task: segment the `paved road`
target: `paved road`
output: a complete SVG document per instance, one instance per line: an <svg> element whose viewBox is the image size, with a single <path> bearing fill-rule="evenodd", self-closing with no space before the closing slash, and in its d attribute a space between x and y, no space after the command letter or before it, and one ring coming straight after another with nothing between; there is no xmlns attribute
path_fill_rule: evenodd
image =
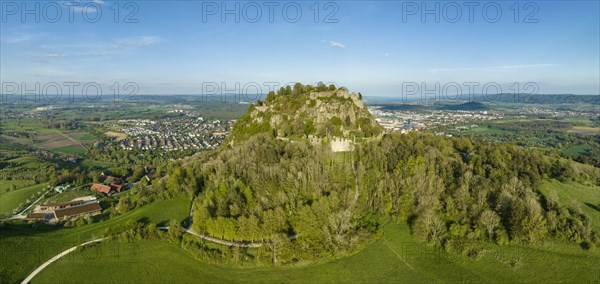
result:
<svg viewBox="0 0 600 284"><path fill-rule="evenodd" d="M95 239L73 247L66 250L55 256L41 265L36 269L26 278L20 283L22 284L26 284L30 282L36 275L49 265L56 261L62 257L74 251L80 247L82 247L92 243L97 243L102 241L106 238L101 238L99 239Z"/></svg>

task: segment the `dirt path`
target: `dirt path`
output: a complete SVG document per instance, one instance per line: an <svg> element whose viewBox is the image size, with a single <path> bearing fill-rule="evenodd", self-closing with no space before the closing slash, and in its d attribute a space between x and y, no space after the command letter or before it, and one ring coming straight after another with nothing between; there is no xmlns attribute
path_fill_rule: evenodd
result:
<svg viewBox="0 0 600 284"><path fill-rule="evenodd" d="M191 229L186 229L186 231L185 232L195 236L211 242L228 246L240 247L245 248L257 248L262 246L264 244L260 243L254 243L250 242L246 243L235 242L231 241L223 240L216 238L204 235L196 232Z"/></svg>

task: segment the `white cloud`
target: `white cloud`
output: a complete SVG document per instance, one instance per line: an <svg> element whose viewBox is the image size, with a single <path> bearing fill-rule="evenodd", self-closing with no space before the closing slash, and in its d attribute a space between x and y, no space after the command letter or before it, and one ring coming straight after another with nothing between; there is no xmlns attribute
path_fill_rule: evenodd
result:
<svg viewBox="0 0 600 284"><path fill-rule="evenodd" d="M63 5L67 7L67 9L72 9L72 11L77 12L94 13L98 12L97 8L90 4L94 3L98 5L103 5L107 3L101 0L93 0L91 1L77 1L63 2Z"/></svg>
<svg viewBox="0 0 600 284"><path fill-rule="evenodd" d="M20 33L16 33L3 39L4 42L11 44L15 44L29 41L33 39L35 37L31 34Z"/></svg>
<svg viewBox="0 0 600 284"><path fill-rule="evenodd" d="M97 12L97 9L95 7L89 6L79 7L81 6L74 6L73 9L73 11L78 12L93 13Z"/></svg>
<svg viewBox="0 0 600 284"><path fill-rule="evenodd" d="M335 41L331 41L329 42L331 47L336 48L343 48L347 47L343 44Z"/></svg>
<svg viewBox="0 0 600 284"><path fill-rule="evenodd" d="M559 65L553 64L524 64L522 65L506 65L500 66L478 67L454 68L440 68L430 69L429 71L433 73L450 72L472 71L473 72L497 71L514 70L530 68L539 68L554 67Z"/></svg>
<svg viewBox="0 0 600 284"><path fill-rule="evenodd" d="M139 37L134 37L117 40L114 45L115 48L126 48L130 47L132 48L143 47L147 47L155 45L161 41L160 37L154 36L143 36Z"/></svg>
<svg viewBox="0 0 600 284"><path fill-rule="evenodd" d="M66 57L66 54L62 53L44 53L46 54L41 54L42 57L49 58L55 58Z"/></svg>

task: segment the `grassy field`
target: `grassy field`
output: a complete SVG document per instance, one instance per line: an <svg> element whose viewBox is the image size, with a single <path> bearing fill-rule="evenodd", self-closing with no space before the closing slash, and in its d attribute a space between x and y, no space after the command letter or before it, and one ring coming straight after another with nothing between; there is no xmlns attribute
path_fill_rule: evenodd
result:
<svg viewBox="0 0 600 284"><path fill-rule="evenodd" d="M592 149L592 147L591 145L583 144L582 145L578 145L570 147L562 151L565 153L565 154L576 157L576 156L587 153L588 151Z"/></svg>
<svg viewBox="0 0 600 284"><path fill-rule="evenodd" d="M23 188L13 191L8 192L0 195L0 215L10 215L15 208L21 204L25 204L28 199L32 202L38 197L37 194L46 190L47 184L45 183ZM36 195L33 198L32 195Z"/></svg>
<svg viewBox="0 0 600 284"><path fill-rule="evenodd" d="M425 244L413 241L406 224L390 224L385 227L382 237L356 254L341 259L308 266L294 266L251 268L235 265L211 265L197 261L178 246L157 241L145 241L133 243L104 243L64 258L49 267L33 279L32 283L123 283L162 283L169 282L192 283L340 283L486 283L561 282L593 283L600 274L600 266L594 265L600 261L600 253L596 251L584 251L576 246L549 244L543 247L525 247L486 245L482 256L476 260L462 256L451 256Z"/></svg>
<svg viewBox="0 0 600 284"><path fill-rule="evenodd" d="M20 180L0 180L0 195L4 194L5 193L11 189L14 184L17 189L20 189L24 187L31 186L32 181Z"/></svg>
<svg viewBox="0 0 600 284"><path fill-rule="evenodd" d="M111 137L115 137L117 141L120 141L127 138L128 136L126 134L112 131L108 131L104 133L107 136Z"/></svg>
<svg viewBox="0 0 600 284"><path fill-rule="evenodd" d="M5 280L9 283L19 282L39 265L59 253L68 248L103 235L106 229L126 222L130 220L138 220L156 223L161 223L173 219L181 221L188 217L190 202L187 198L180 197L172 200L161 200L150 204L116 217L81 227L67 229L63 229L50 225L44 225L34 228L28 225L10 225L4 228L0 228L0 279Z"/></svg>
<svg viewBox="0 0 600 284"><path fill-rule="evenodd" d="M64 146L52 149L54 151L72 155L82 155L86 153L86 149L78 145L71 145L69 146Z"/></svg>
<svg viewBox="0 0 600 284"><path fill-rule="evenodd" d="M505 133L508 132L500 129L484 127L477 127L467 130L461 132L467 134L484 135L492 135Z"/></svg>
<svg viewBox="0 0 600 284"><path fill-rule="evenodd" d="M587 135L595 135L600 134L600 128L596 127L590 127L578 126L574 126L574 127L566 132L571 133Z"/></svg>
<svg viewBox="0 0 600 284"><path fill-rule="evenodd" d="M10 165L10 167L20 167L26 169L39 169L40 165L40 164L45 163L44 162L34 157L30 156L24 156L16 158L7 161Z"/></svg>
<svg viewBox="0 0 600 284"><path fill-rule="evenodd" d="M585 214L591 218L592 225L595 229L600 231L600 208L596 208L600 203L600 187L585 186L574 182L566 183L562 183L556 180L546 182L542 185L541 189L544 194L547 195L552 191L556 191L560 201L564 204L569 205L573 202L577 202Z"/></svg>
<svg viewBox="0 0 600 284"><path fill-rule="evenodd" d="M476 243L481 252L478 258L448 254L427 244L414 241L407 225L390 223L385 227L382 236L355 254L341 259L316 264L272 267L259 267L239 265L215 265L197 261L179 246L159 241L144 241L132 243L104 243L70 255L54 263L33 279L33 283L170 283L175 282L198 283L247 282L321 283L354 282L381 283L432 283L515 283L536 282L597 283L600 275L600 247L584 250L577 245L549 241L533 246L499 245ZM130 220L143 220L160 224L172 219L182 220L187 217L190 201L183 197L174 200L158 201L120 216L82 227L70 229L59 229L48 227L33 229L22 226L11 226L0 230L0 275L12 282L22 279L38 265L64 249L101 235L104 230ZM556 190L561 201L566 202L576 199L583 204L600 200L600 188L549 180L541 189L545 194L552 190ZM582 205L582 209L591 217L595 227L600 227L600 212L593 208Z"/></svg>
<svg viewBox="0 0 600 284"><path fill-rule="evenodd" d="M62 193L58 193L42 200L41 203L60 203L67 202L71 200L76 198L90 195L94 195L94 193L93 192L89 190L89 186L80 190L68 190Z"/></svg>

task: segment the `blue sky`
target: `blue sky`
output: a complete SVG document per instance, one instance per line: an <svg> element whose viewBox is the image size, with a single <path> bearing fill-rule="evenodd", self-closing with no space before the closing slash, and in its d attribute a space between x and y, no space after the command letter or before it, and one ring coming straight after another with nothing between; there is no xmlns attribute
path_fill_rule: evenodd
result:
<svg viewBox="0 0 600 284"><path fill-rule="evenodd" d="M424 83L433 88L435 83L457 82L498 83L506 93L514 83L536 82L540 93L600 94L600 9L598 1L538 1L529 6L524 1L518 4L519 15L515 24L515 2L494 2L488 5L486 18L481 4L473 8L473 22L469 21L469 9L464 2L457 2L461 12L460 17L455 17L456 6L440 1L347 1L319 2L318 9L313 2L282 2L273 8L273 21L269 22L269 7L263 2L255 2L263 13L256 23L249 22L255 17L256 7L245 2L157 1L134 2L137 11L131 18L138 23L124 23L126 16L134 11L132 6L124 7L127 2L99 1L63 2L29 1L24 5L31 10L39 3L40 22L36 23L33 15L23 15L21 2L9 2L2 0L0 73L2 82L34 83L63 82L98 82L104 88L115 83L136 82L143 94L202 94L202 82L224 83L233 88L234 83L295 82L334 82L369 96L397 96L405 82ZM239 3L240 22L236 22L233 15L226 15L222 22L222 3L232 10ZM297 22L286 21L282 7L287 3L289 20L294 20L296 3L303 13ZM432 14L422 16L423 7L433 9L439 3L440 22L436 22ZM86 22L84 15L94 18L100 10L102 14L97 22ZM494 23L496 3L502 14ZM62 16L55 16L55 7L62 7ZM338 23L326 22L325 16L337 10L329 19ZM319 11L318 22L314 20L315 10ZM73 19L69 20L69 11L73 11ZM215 6L219 11L209 13ZM417 7L413 15L409 9Z"/></svg>

